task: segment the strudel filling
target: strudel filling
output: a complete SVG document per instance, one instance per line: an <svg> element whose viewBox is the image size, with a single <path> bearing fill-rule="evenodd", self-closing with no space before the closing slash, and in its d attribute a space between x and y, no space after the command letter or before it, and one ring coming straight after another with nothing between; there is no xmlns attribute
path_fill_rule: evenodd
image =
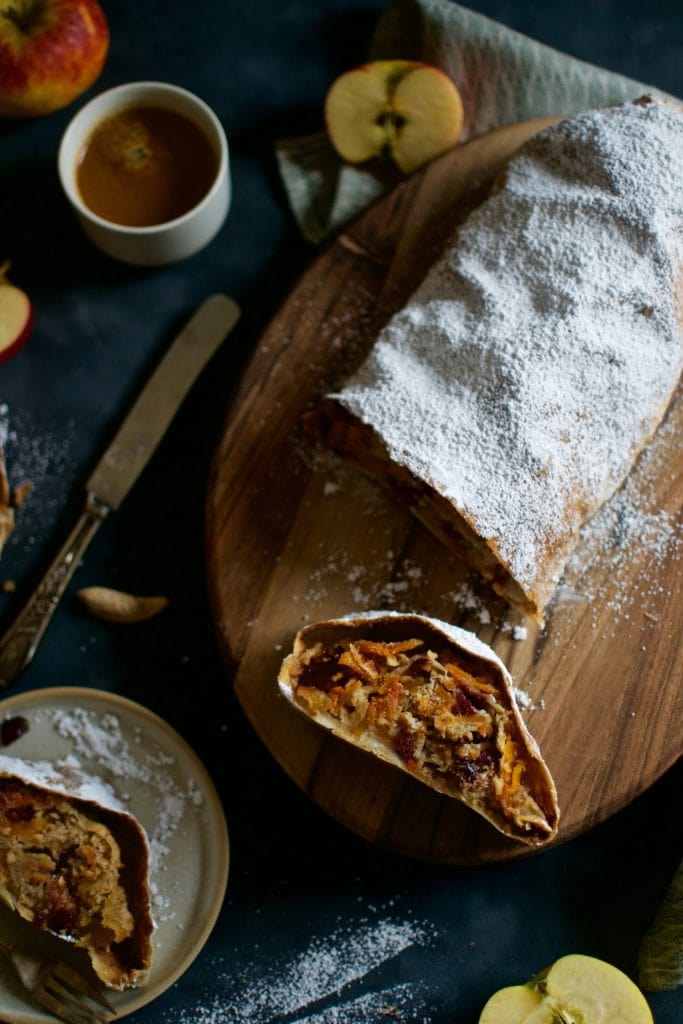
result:
<svg viewBox="0 0 683 1024"><path fill-rule="evenodd" d="M435 651L422 639L407 639L396 642L345 639L330 644L316 643L287 660L294 700L307 714L331 716L351 738L368 732L395 752L405 768L441 791L454 792L507 833L534 843L546 841L556 826L534 796L535 783L528 770L527 750L511 711L505 704L495 670L446 645Z"/></svg>

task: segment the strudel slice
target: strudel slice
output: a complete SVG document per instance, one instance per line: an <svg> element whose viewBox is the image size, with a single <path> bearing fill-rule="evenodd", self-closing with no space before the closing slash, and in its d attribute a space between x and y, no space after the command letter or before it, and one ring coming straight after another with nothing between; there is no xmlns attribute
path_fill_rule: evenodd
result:
<svg viewBox="0 0 683 1024"><path fill-rule="evenodd" d="M378 479L515 607L540 620L583 524L618 488L664 415L681 371L683 279L683 114L675 106L646 98L617 107L586 112L550 127L523 145L486 201L469 216L406 305L385 326L358 372L309 420L316 435Z"/></svg>
<svg viewBox="0 0 683 1024"><path fill-rule="evenodd" d="M536 744L521 719L508 672L495 653L473 634L424 615L375 612L311 625L298 632L291 653L284 659L278 679L280 691L295 708L335 735L409 774L436 791L463 802L509 837L534 847L549 842L557 832L559 813L554 783Z"/></svg>
<svg viewBox="0 0 683 1024"><path fill-rule="evenodd" d="M61 769L46 762L29 762L0 755L0 899L26 921L86 949L98 977L110 988L120 990L142 984L146 980L152 959L151 935L153 930L149 898L149 852L146 834L135 818L123 810L99 781L73 769Z"/></svg>

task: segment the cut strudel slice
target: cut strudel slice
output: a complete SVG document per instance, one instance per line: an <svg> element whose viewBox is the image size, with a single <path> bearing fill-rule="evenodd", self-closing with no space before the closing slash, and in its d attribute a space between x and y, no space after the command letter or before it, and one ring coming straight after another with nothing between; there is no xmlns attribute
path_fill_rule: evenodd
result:
<svg viewBox="0 0 683 1024"><path fill-rule="evenodd" d="M154 926L151 917L149 891L149 850L146 835L139 823L118 804L103 784L77 770L0 755L0 899L26 921L86 949L98 977L110 988L120 990L142 984L146 980L152 960L151 936Z"/></svg>
<svg viewBox="0 0 683 1024"><path fill-rule="evenodd" d="M360 370L308 420L316 436L380 480L455 552L481 573L511 604L540 621L583 523L617 490L663 417L679 377L682 362L683 172L683 115L675 106L647 98L618 107L586 112L548 128L521 147L488 199L471 213L407 304L384 327Z"/></svg>
<svg viewBox="0 0 683 1024"><path fill-rule="evenodd" d="M296 635L292 652L284 659L278 679L280 691L295 708L335 735L409 774L434 790L463 802L509 837L532 846L542 845L556 836L559 814L554 782L520 715L507 669L494 652L470 632L421 615L375 612L309 625Z"/></svg>

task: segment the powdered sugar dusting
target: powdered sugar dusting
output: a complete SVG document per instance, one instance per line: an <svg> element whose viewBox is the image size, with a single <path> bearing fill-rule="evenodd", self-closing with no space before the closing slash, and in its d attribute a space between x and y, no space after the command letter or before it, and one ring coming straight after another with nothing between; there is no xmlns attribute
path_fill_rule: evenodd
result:
<svg viewBox="0 0 683 1024"><path fill-rule="evenodd" d="M665 567L671 572L675 570L680 580L683 537L680 521L661 504L661 496L656 493L653 483L664 476L667 456L672 444L677 445L683 418L683 403L675 402L670 415L641 459L636 473L630 475L622 487L581 530L581 541L567 563L567 576L574 581L572 588L560 593L559 600L587 599L594 610L606 605L615 622L629 619L638 607L651 622L662 595L662 571Z"/></svg>
<svg viewBox="0 0 683 1024"><path fill-rule="evenodd" d="M249 970L242 975L217 961L214 971L209 971L211 986L196 1005L173 1013L174 1024L270 1024L274 1019L287 1018L294 1024L338 1024L359 1024L377 1015L392 1014L399 1008L416 1024L428 1021L421 984L401 982L358 997L353 986L387 963L401 956L414 946L428 944L430 937L426 926L386 916L372 922L366 920L343 925L322 936L312 936L306 946L298 952L265 957L258 949L249 952Z"/></svg>
<svg viewBox="0 0 683 1024"><path fill-rule="evenodd" d="M6 444L9 431L9 406L5 403L0 403L0 449Z"/></svg>
<svg viewBox="0 0 683 1024"><path fill-rule="evenodd" d="M585 515L605 501L625 477L643 438L652 433L664 412L681 370L681 345L673 296L677 270L683 260L683 227L679 188L683 175L683 119L673 107L653 102L584 113L540 134L511 163L505 185L474 212L412 298L381 333L364 365L336 398L382 437L391 458L434 487L470 518L481 536L495 539L503 561L528 593L549 575L557 582L574 536ZM551 544L554 561L544 554Z"/></svg>
<svg viewBox="0 0 683 1024"><path fill-rule="evenodd" d="M9 547L18 546L29 552L43 532L53 527L55 518L63 508L75 466L72 451L76 435L76 421L60 422L56 430L35 427L22 410L11 410L6 403L0 403L0 446L4 449L7 473L12 490L25 482L31 483L26 511L22 508L16 518L16 529L8 541Z"/></svg>

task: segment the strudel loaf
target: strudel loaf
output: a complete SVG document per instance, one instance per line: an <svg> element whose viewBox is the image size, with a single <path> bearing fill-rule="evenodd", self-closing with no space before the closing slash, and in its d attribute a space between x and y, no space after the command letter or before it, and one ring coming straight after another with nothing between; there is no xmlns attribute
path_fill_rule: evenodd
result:
<svg viewBox="0 0 683 1024"><path fill-rule="evenodd" d="M309 419L317 436L381 481L454 551L476 569L514 606L540 621L583 523L615 492L663 418L680 374L683 350L683 114L676 106L646 98L614 108L589 111L550 127L523 145L486 201L470 215L407 303L384 327L359 371Z"/></svg>
<svg viewBox="0 0 683 1024"><path fill-rule="evenodd" d="M300 631L280 670L278 682L281 693L299 712L345 741L406 772L429 787L472 808L504 834L529 846L541 846L555 837L560 814L554 782L538 748L519 714L509 673L494 651L469 632L427 616L380 611L313 624Z"/></svg>
<svg viewBox="0 0 683 1024"><path fill-rule="evenodd" d="M0 899L28 922L86 949L98 977L110 988L119 990L143 984L151 967L153 926L149 894L149 849L145 832L135 818L125 811L101 782L76 769L0 755Z"/></svg>

